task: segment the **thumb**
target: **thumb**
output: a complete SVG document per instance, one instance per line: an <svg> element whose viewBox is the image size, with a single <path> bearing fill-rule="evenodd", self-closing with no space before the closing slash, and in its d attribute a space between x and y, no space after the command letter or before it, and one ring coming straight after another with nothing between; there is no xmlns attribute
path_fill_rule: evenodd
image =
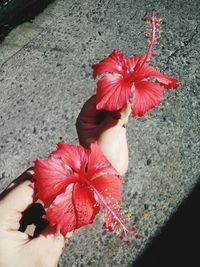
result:
<svg viewBox="0 0 200 267"><path fill-rule="evenodd" d="M128 119L131 112L131 108L130 104L126 104L128 105L121 110L117 112L113 113L109 113L105 120L101 126L100 132L101 132L97 141L103 152L113 166L119 173L121 175L123 175L126 171L128 167L128 150L126 134L126 124L128 123Z"/></svg>
<svg viewBox="0 0 200 267"><path fill-rule="evenodd" d="M31 188L31 184L30 180L25 180L31 178L33 174L33 171L29 170L24 173L17 179L3 192L1 196L2 198L0 204L0 215L1 213L0 221L0 225L2 229L9 230L18 230L19 228L19 222L22 216L22 212L30 205L33 203L33 197L34 191L32 187Z"/></svg>
<svg viewBox="0 0 200 267"><path fill-rule="evenodd" d="M131 113L131 105L129 101L126 106L125 106L120 110L116 112L112 112L111 114L113 118L118 120L116 124L121 126L125 127L128 122L128 119Z"/></svg>
<svg viewBox="0 0 200 267"><path fill-rule="evenodd" d="M98 131L104 135L105 133L113 136L113 138L117 138L122 132L122 131L124 132L122 128L126 128L126 126L128 122L129 115L131 114L131 105L130 103L126 103L128 104L123 108L120 110L116 112L107 112L107 115L104 120L101 124L98 130Z"/></svg>

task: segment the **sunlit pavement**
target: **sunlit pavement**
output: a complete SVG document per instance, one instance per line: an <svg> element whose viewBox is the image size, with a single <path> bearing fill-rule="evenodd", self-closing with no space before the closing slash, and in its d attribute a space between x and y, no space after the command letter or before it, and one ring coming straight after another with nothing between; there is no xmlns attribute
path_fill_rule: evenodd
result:
<svg viewBox="0 0 200 267"><path fill-rule="evenodd" d="M102 59L115 48L122 49L126 56L145 53L147 45L143 15L153 2L143 0L129 1L124 0L116 1L101 0L95 1L89 0L83 1L56 0L31 22L24 23L12 30L0 45L0 180L2 189L28 167L32 165L32 161L37 157L44 158L53 150L58 142L78 143L75 127L76 118L83 104L95 91L95 82L92 78L90 65ZM163 102L159 107L149 112L144 118L130 119L127 130L130 161L128 173L124 176L122 210L132 215L128 225L136 225L142 237L139 241L133 241L129 247L113 234L106 233L102 228L103 216L98 217L93 225L82 228L75 232L71 241L65 250L59 266L125 267L131 266L133 262L155 235L159 233L161 228L169 219L199 180L200 131L199 122L200 99L199 95L200 77L200 55L199 51L200 31L199 20L200 6L198 1L164 1L160 0L153 3L155 9L159 11L163 20L161 35L154 49L154 56L150 64L166 74L176 77L180 80L181 86L175 91L166 91Z"/></svg>

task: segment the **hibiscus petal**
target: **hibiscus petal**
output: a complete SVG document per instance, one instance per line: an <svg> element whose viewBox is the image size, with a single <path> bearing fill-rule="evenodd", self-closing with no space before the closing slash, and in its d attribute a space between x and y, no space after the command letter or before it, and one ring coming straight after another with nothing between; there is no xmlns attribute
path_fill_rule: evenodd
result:
<svg viewBox="0 0 200 267"><path fill-rule="evenodd" d="M99 203L99 204L105 208L104 221L104 226L107 231L121 230L122 232L120 237L123 239L127 242L129 242L128 234L129 235L130 234L136 238L138 236L130 232L135 230L135 228L128 228L123 224L123 220L121 215L119 212L119 202L121 199L121 185L122 181L121 177L110 175L103 175L96 178L92 181L90 185L94 192L95 196L95 197Z"/></svg>
<svg viewBox="0 0 200 267"><path fill-rule="evenodd" d="M133 72L135 71L137 67L135 66L139 66L144 61L145 57L145 55L141 54L143 55L138 55L131 57L130 57L126 59L127 67L129 70L129 71Z"/></svg>
<svg viewBox="0 0 200 267"><path fill-rule="evenodd" d="M140 81L143 79L150 77L154 77L157 81L159 84L167 89L174 89L178 87L179 85L179 81L173 77L162 74L152 67L147 65L144 65L138 72L134 74L135 76L134 81Z"/></svg>
<svg viewBox="0 0 200 267"><path fill-rule="evenodd" d="M57 233L61 233L64 235L71 231L79 228L85 225L92 223L96 215L100 211L99 206L94 197L94 193L87 187L77 183L73 185L69 185L66 189L65 192L57 196L53 203L46 211L46 215L44 216L49 222L51 226L56 225Z"/></svg>
<svg viewBox="0 0 200 267"><path fill-rule="evenodd" d="M98 63L92 65L93 71L93 77L94 79L98 76L107 72L115 72L121 74L125 73L124 72L125 66L125 59L122 51L120 50L115 49L110 55Z"/></svg>
<svg viewBox="0 0 200 267"><path fill-rule="evenodd" d="M159 84L167 89L176 89L179 85L179 81L176 79L170 76L164 75L158 72L157 72L156 76L154 73L154 76Z"/></svg>
<svg viewBox="0 0 200 267"><path fill-rule="evenodd" d="M97 142L93 143L92 143L90 148L91 150L91 152L89 156L87 172L88 176L92 178L95 174L102 173L107 174L107 173L115 175L119 175L119 173L115 170L111 164L105 156L100 148L97 143Z"/></svg>
<svg viewBox="0 0 200 267"><path fill-rule="evenodd" d="M72 172L65 164L62 160L55 158L51 156L46 160L35 160L35 166L34 170L35 172L36 186L35 184L36 192L36 197L37 197L43 201L45 206L49 206L57 195L65 191L66 186L73 182L75 182L77 179L73 174Z"/></svg>
<svg viewBox="0 0 200 267"><path fill-rule="evenodd" d="M74 170L76 171L80 170L80 168L82 164L86 165L88 158L87 151L81 146L72 145L63 143L61 142L62 143L58 143L58 147L56 151L52 152L51 155L53 155L55 157L61 158L62 160Z"/></svg>
<svg viewBox="0 0 200 267"><path fill-rule="evenodd" d="M96 101L97 105L96 107L98 110L103 109L110 111L116 111L124 107L130 99L131 91L131 83L127 81L127 83L121 75L115 74L108 74L99 79L99 80L97 84L97 97Z"/></svg>
<svg viewBox="0 0 200 267"><path fill-rule="evenodd" d="M132 113L133 117L138 116L142 116L149 110L155 107L161 103L164 92L164 91L160 86L159 84L147 81L140 81L142 82L135 83L135 87L134 98L132 108Z"/></svg>
<svg viewBox="0 0 200 267"><path fill-rule="evenodd" d="M121 200L121 185L122 181L121 177L116 176L107 174L109 175L103 175L98 177L91 181L91 184L94 189L95 196L97 200L105 209L105 225L106 229L110 230L113 229L113 223L116 219L120 221L121 221L121 216L119 213L119 200Z"/></svg>

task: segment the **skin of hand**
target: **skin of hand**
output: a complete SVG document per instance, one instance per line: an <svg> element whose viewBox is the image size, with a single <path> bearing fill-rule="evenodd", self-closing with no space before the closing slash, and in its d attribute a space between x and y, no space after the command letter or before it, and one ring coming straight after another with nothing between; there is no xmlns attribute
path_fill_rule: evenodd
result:
<svg viewBox="0 0 200 267"><path fill-rule="evenodd" d="M33 195L34 192L31 180L34 174L34 170L30 169L25 172L8 187L0 196L0 267L7 267L54 267L56 266L67 239L60 234L55 234L55 229L49 226L46 227L38 236L34 238L24 232L19 231L20 225L20 221L23 215L23 213L27 208L31 206L34 200Z"/></svg>
<svg viewBox="0 0 200 267"><path fill-rule="evenodd" d="M9 185L7 189L0 194L0 267L55 267L57 264L64 247L68 239L72 233L68 233L67 238L60 234L55 234L55 228L48 226L43 230L38 232L37 236L33 237L28 234L28 231L24 232L25 228L20 224L24 218L27 211L30 210L34 202L33 178L34 174L33 168L29 169ZM76 126L80 144L89 149L90 143L97 141L103 152L118 172L122 175L126 172L128 165L128 152L126 136L126 127L131 110L129 103L124 109L117 112L100 111L96 110L96 98L94 95L85 103L77 119Z"/></svg>
<svg viewBox="0 0 200 267"><path fill-rule="evenodd" d="M126 134L126 125L128 121L128 118L131 112L131 107L130 103L126 103L128 105L121 110L117 112L112 112L101 110L96 110L96 96L92 96L84 105L77 119L76 123L76 127L79 139L80 144L85 148L89 148L91 143L97 141L103 152L108 159L116 170L122 175L127 171L128 165L128 150Z"/></svg>

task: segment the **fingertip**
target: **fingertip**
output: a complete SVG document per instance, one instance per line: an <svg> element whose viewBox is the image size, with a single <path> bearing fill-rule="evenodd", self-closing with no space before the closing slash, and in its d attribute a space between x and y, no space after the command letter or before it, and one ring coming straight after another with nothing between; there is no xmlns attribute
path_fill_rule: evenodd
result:
<svg viewBox="0 0 200 267"><path fill-rule="evenodd" d="M123 123L123 124L128 121L129 116L131 113L131 105L128 101L127 104L121 109L115 112L111 112L111 115L113 119L120 120L118 121Z"/></svg>
<svg viewBox="0 0 200 267"><path fill-rule="evenodd" d="M119 120L121 117L121 111L116 111L118 112L111 112L111 117L116 120Z"/></svg>
<svg viewBox="0 0 200 267"><path fill-rule="evenodd" d="M121 111L121 117L126 118L128 118L131 113L131 106L130 102L127 102L126 106L123 107Z"/></svg>
<svg viewBox="0 0 200 267"><path fill-rule="evenodd" d="M65 244L67 244L71 239L73 235L73 232L75 231L70 231L72 232L68 232L65 237Z"/></svg>

